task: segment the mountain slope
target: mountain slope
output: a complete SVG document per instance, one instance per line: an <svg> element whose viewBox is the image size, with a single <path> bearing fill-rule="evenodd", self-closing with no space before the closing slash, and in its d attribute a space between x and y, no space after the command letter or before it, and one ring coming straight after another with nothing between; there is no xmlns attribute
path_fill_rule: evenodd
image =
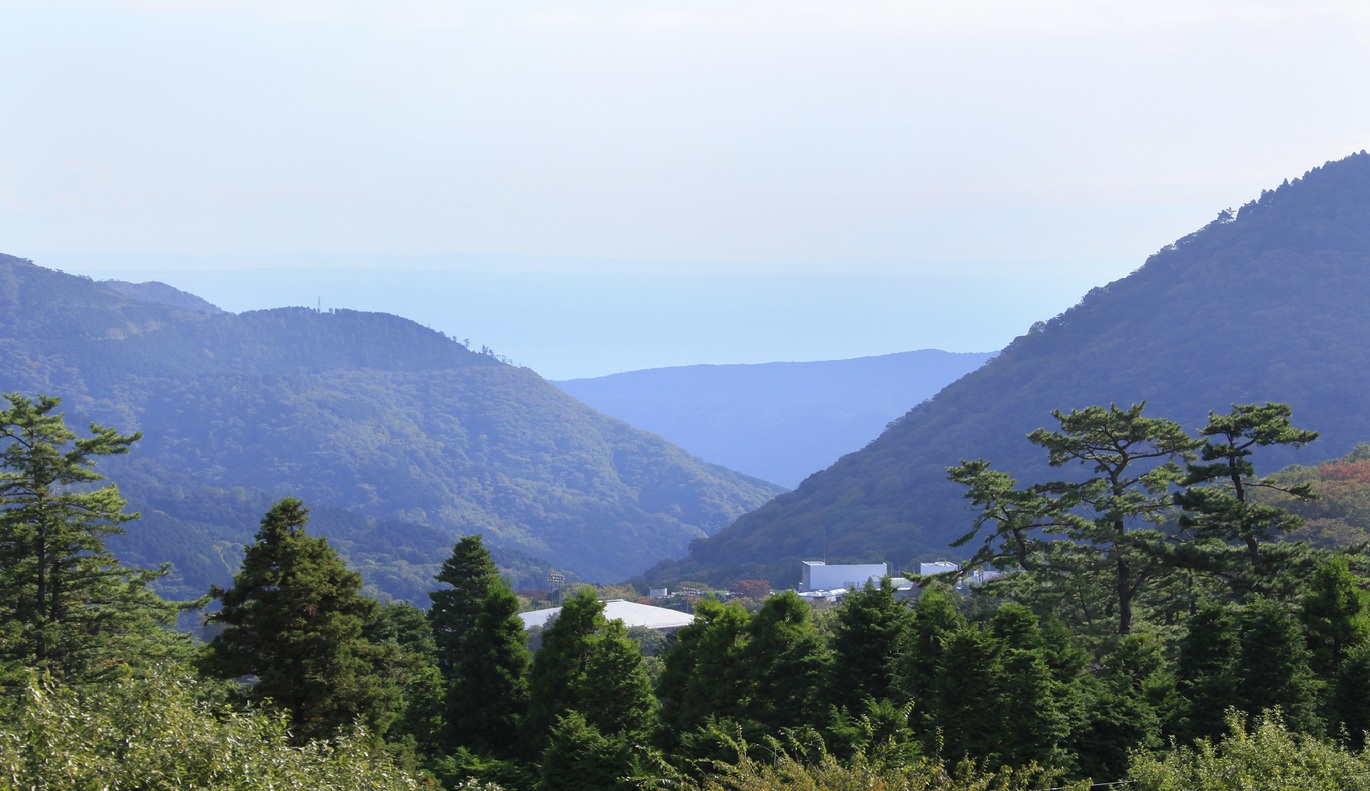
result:
<svg viewBox="0 0 1370 791"><path fill-rule="evenodd" d="M0 261L0 379L7 390L60 395L73 426L93 420L146 435L128 458L111 459L101 469L142 509L166 523L155 542L135 527L121 543L128 562L175 562L186 568L186 588L223 580L235 546L250 538L268 497L292 494L325 511L361 516L409 526L427 547L443 536L447 547L430 560L435 570L459 533L483 532L490 544L538 557L588 580L618 580L674 554L777 493L778 488L699 461L661 439L599 414L561 392L529 370L512 367L405 319L383 314L290 308L234 314L186 310L139 297L8 257ZM366 563L364 526L351 526L355 564ZM402 552L386 562L392 566L421 561ZM168 540L178 525L198 541Z"/></svg>
<svg viewBox="0 0 1370 791"><path fill-rule="evenodd" d="M792 487L809 475L869 442L912 404L923 401L953 381L983 364L992 354L923 350L856 359L800 363L784 362L750 365L701 365L636 371L595 378L553 382L560 388L595 409L662 436L701 457L765 480Z"/></svg>
<svg viewBox="0 0 1370 791"><path fill-rule="evenodd" d="M1309 172L1161 250L1130 276L1090 292L1077 306L1021 336L993 360L908 413L872 443L694 547L685 562L663 564L648 575L657 579L767 575L779 585L796 576L800 558L875 559L901 566L950 553L946 545L970 526L959 488L945 480L945 468L965 458L984 457L1028 482L1061 475L1045 466L1044 454L1024 440L1030 430L1053 423L1049 413L1097 404L1148 402L1147 413L1172 418L1193 429L1203 424L1209 410L1226 411L1233 402L1283 401L1292 404L1297 425L1322 431L1322 439L1302 451L1272 453L1258 460L1266 472L1293 461L1307 463L1342 454L1370 436L1370 414L1364 395L1370 391L1370 157L1362 153Z"/></svg>

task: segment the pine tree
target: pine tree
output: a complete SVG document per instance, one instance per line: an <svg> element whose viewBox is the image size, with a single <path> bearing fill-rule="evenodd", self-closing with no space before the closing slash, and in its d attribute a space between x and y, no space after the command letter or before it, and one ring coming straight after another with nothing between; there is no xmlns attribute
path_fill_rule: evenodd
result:
<svg viewBox="0 0 1370 791"><path fill-rule="evenodd" d="M535 655L529 680L530 702L523 729L525 746L539 754L558 718L579 705L578 695L598 636L605 624L603 603L598 601L593 588L583 587L565 602L553 623L544 630L542 646Z"/></svg>
<svg viewBox="0 0 1370 791"><path fill-rule="evenodd" d="M1077 551L1099 555L1099 571L1109 574L1118 616L1117 634L1128 635L1133 629L1133 603L1159 566L1151 547L1161 542L1156 532L1140 526L1161 521L1172 507L1170 488L1184 477L1175 459L1189 459L1196 444L1177 423L1166 419L1143 417L1145 402L1127 408L1093 406L1069 412L1052 411L1062 430L1053 432L1040 428L1027 435L1030 441L1046 449L1053 468L1077 462L1097 476L1083 483L1057 482L1044 487L1059 494L1059 502L1084 512L1063 519Z"/></svg>
<svg viewBox="0 0 1370 791"><path fill-rule="evenodd" d="M907 643L902 652L900 679L902 694L915 702L915 714L930 732L931 725L933 691L942 660L944 639L966 627L965 620L957 610L955 601L956 595L947 585L933 583L924 589L912 608L914 615L907 636Z"/></svg>
<svg viewBox="0 0 1370 791"><path fill-rule="evenodd" d="M448 698L446 719L450 734L449 747L464 747L474 752L508 760L517 757L520 726L528 706L528 670L531 662L522 622L517 616L519 605L517 596L500 580L496 579L487 594L473 626L464 633L460 652L461 660L454 671Z"/></svg>
<svg viewBox="0 0 1370 791"><path fill-rule="evenodd" d="M1205 738L1215 740L1226 731L1226 710L1239 704L1238 683L1238 666L1241 644L1235 621L1227 607L1209 605L1200 609L1189 621L1179 647L1180 651L1177 667L1178 687L1183 699L1181 721L1177 729L1182 739L1189 741Z"/></svg>
<svg viewBox="0 0 1370 791"><path fill-rule="evenodd" d="M709 718L740 720L751 707L752 688L745 653L751 617L739 603L725 605L710 598L695 603L695 622L677 631L676 642L664 656L662 675L658 682L657 693L661 706L661 742L672 747L677 739L701 727Z"/></svg>
<svg viewBox="0 0 1370 791"><path fill-rule="evenodd" d="M376 733L384 732L398 706L398 689L382 669L394 659L387 647L370 642L365 635L380 619L380 605L361 594L361 576L348 568L325 539L305 533L309 510L297 499L289 498L277 502L264 517L253 544L248 547L231 589L212 591L223 607L207 619L226 627L210 644L203 664L207 672L224 677L253 677L243 694L251 701L269 700L290 711L295 736L302 741L327 736L359 720Z"/></svg>
<svg viewBox="0 0 1370 791"><path fill-rule="evenodd" d="M1335 555L1316 568L1303 601L1300 614L1310 650L1309 667L1319 678L1331 678L1351 652L1370 641L1370 596L1358 586L1359 581L1350 571L1346 555Z"/></svg>
<svg viewBox="0 0 1370 791"><path fill-rule="evenodd" d="M1318 695L1318 682L1313 677L1308 665L1309 654L1303 632L1294 616L1280 603L1265 599L1258 599L1245 607L1240 619L1241 647L1238 672L1240 680L1244 712L1253 717L1270 708L1279 707L1283 712L1286 722L1291 730L1309 733L1318 733L1322 726L1315 712L1315 705Z"/></svg>
<svg viewBox="0 0 1370 791"><path fill-rule="evenodd" d="M899 651L906 643L906 633L913 619L913 612L904 604L896 600L891 582L885 578L878 587L870 584L847 595L838 611L835 634L832 641L833 661L827 684L827 700L831 705L854 712L863 709L865 701L887 699L902 705L895 681L900 662Z"/></svg>
<svg viewBox="0 0 1370 791"><path fill-rule="evenodd" d="M1330 707L1332 724L1336 726L1331 731L1345 733L1347 740L1353 748L1360 749L1365 746L1367 733L1370 729L1370 644L1361 644L1349 654L1340 667L1334 681Z"/></svg>
<svg viewBox="0 0 1370 791"><path fill-rule="evenodd" d="M456 544L450 557L445 560L435 578L439 582L450 587L429 592L432 603L428 613L437 647L439 665L450 682L453 668L460 662L460 648L463 635L475 624L489 591L499 579L498 571L488 550L484 547L481 535L464 536Z"/></svg>
<svg viewBox="0 0 1370 791"><path fill-rule="evenodd" d="M1190 462L1184 490L1174 498L1185 511L1180 520L1181 527L1192 529L1198 538L1215 537L1225 541L1239 542L1245 547L1249 571L1264 573L1263 545L1275 538L1299 528L1304 520L1280 508L1254 501L1249 494L1258 487L1274 488L1298 499L1311 499L1312 493L1307 484L1281 489L1265 479L1257 478L1250 458L1254 448L1281 445L1300 447L1317 439L1319 433L1294 428L1290 421L1292 411L1288 404L1268 403L1263 405L1234 403L1231 414L1221 416L1210 411L1208 424L1197 432L1204 438L1200 449L1202 463Z"/></svg>
<svg viewBox="0 0 1370 791"><path fill-rule="evenodd" d="M138 655L158 643L169 649L174 641L159 638L158 632L175 616L176 608L160 600L149 584L166 572L124 568L104 545L104 537L123 533L122 525L136 518L114 485L92 486L103 478L92 469L99 457L125 454L141 434L120 435L113 429L92 424L90 437L80 438L65 425L56 397L38 396L36 402L13 392L4 396L10 407L0 412L0 676L13 675L20 666L41 668L61 677L90 678L106 669L138 660Z"/></svg>
<svg viewBox="0 0 1370 791"><path fill-rule="evenodd" d="M630 638L622 621L614 620L605 624L590 655L581 687L576 691L577 707L584 715L587 722L607 738L629 744L639 744L645 741L655 724L655 699L637 642Z"/></svg>
<svg viewBox="0 0 1370 791"><path fill-rule="evenodd" d="M814 623L811 606L791 590L766 599L750 624L750 636L743 650L753 696L747 716L772 733L814 722L814 691L820 684L827 670L827 652L825 644Z"/></svg>

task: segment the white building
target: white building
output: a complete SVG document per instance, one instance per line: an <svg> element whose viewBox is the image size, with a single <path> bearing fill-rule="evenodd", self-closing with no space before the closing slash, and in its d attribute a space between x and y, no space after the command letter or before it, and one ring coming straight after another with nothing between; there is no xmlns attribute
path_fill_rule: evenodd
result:
<svg viewBox="0 0 1370 791"><path fill-rule="evenodd" d="M695 619L692 614L618 599L606 601L604 614L607 620L620 620L628 627L639 626L659 630L669 631L688 625ZM535 626L544 626L550 619L561 611L559 607L519 613L519 617L523 622L525 630Z"/></svg>
<svg viewBox="0 0 1370 791"><path fill-rule="evenodd" d="M887 564L828 565L822 561L802 561L802 570L801 591L811 591L830 590L840 588L862 588L868 581L875 584L888 575Z"/></svg>

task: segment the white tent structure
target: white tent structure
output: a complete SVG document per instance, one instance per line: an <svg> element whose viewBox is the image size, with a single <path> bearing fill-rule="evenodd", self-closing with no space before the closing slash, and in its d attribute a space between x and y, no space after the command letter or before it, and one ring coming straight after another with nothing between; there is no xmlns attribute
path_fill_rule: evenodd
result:
<svg viewBox="0 0 1370 791"><path fill-rule="evenodd" d="M688 625L694 621L694 615L664 608L640 604L619 599L605 601L605 617L609 620L621 620L628 627L643 627L660 630L672 630ZM526 612L518 614L526 629L545 625L549 620L560 612L561 608L557 607Z"/></svg>

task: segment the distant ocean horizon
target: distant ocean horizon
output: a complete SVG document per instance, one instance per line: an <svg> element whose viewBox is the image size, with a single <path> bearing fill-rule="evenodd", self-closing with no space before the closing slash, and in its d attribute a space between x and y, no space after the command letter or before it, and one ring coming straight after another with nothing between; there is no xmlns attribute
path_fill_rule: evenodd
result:
<svg viewBox="0 0 1370 791"><path fill-rule="evenodd" d="M727 271L716 265L701 265L699 270L636 268L512 268L506 271L461 271L416 265L417 259L378 259L374 269L348 261L343 267L289 266L287 257L269 262L224 258L224 266L182 264L169 258L102 257L66 255L35 259L35 263L100 280L161 281L233 312L287 306L391 312L499 354L552 380L593 377L634 370L685 365L848 359L928 348L957 352L997 351L1040 319L1048 319L1076 303L1089 289L1117 278L1117 265L1096 267L1100 274L1092 280L1077 267L1006 275L956 267L946 273L872 271Z"/></svg>

